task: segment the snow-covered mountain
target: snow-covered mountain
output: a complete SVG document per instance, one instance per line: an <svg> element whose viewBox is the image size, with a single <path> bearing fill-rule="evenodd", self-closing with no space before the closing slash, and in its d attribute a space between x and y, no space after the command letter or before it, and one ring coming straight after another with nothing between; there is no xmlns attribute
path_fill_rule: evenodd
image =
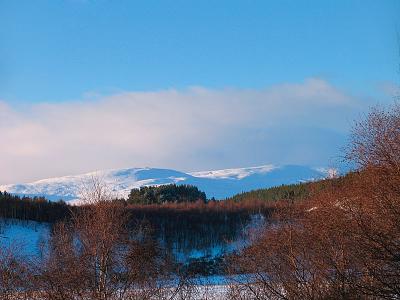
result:
<svg viewBox="0 0 400 300"><path fill-rule="evenodd" d="M284 166L265 165L257 167L242 168L207 171L188 173L168 169L146 168L131 168L92 172L80 175L68 176L46 179L24 184L18 184L0 185L0 191L6 191L14 194L31 196L36 195L44 196L51 200L57 200L61 199L68 201L79 199L80 191L82 191L82 187L95 177L98 178L108 186L119 197L127 197L131 189L144 186L170 184L170 183L195 185L201 190L206 192L208 198L223 199L234 195L241 192L249 191L255 189L305 181L309 181L332 176L332 169L318 169L305 166L290 165Z"/></svg>

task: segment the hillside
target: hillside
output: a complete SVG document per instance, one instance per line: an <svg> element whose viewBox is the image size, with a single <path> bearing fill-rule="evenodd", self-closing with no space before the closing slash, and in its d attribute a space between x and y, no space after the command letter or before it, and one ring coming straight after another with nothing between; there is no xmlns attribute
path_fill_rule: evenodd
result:
<svg viewBox="0 0 400 300"><path fill-rule="evenodd" d="M185 184L197 186L201 190L205 192L208 198L224 199L243 192L285 184L289 184L317 180L323 178L329 177L331 171L302 166L291 165L281 166L266 165L266 166L187 173L168 169L146 168L132 168L102 171L93 172L79 175L59 177L41 180L30 183L1 185L0 191L6 191L15 194L33 196L43 196L51 200L57 200L62 199L66 201L78 200L82 187L94 177L98 177L108 186L113 190L117 197L126 198L131 190L143 186L161 185L174 183L179 184Z"/></svg>

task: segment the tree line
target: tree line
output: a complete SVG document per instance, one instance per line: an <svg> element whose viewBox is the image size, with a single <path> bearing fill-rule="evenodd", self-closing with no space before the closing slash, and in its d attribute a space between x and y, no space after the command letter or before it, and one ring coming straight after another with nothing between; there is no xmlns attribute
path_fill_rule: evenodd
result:
<svg viewBox="0 0 400 300"><path fill-rule="evenodd" d="M69 207L64 201L53 202L48 200L43 197L22 197L5 192L0 192L0 218L10 218L24 220L29 220L41 222L47 222L54 223L67 217L71 211Z"/></svg>
<svg viewBox="0 0 400 300"><path fill-rule="evenodd" d="M192 214L189 218L200 219L210 215L220 215L223 220L234 214L262 213L268 216L273 208L272 202L286 199L297 200L304 199L314 191L324 188L328 180L315 182L284 185L242 193L225 200L207 200L206 194L194 186L170 184L161 186L147 186L136 189L132 189L127 199L113 199L112 201L119 202L132 211L132 215L153 219L166 215L172 216L175 212L180 219L186 214ZM16 195L0 191L0 217L34 221L54 223L70 216L71 210L80 208L71 206L61 200L56 202L48 200L42 196L29 197Z"/></svg>

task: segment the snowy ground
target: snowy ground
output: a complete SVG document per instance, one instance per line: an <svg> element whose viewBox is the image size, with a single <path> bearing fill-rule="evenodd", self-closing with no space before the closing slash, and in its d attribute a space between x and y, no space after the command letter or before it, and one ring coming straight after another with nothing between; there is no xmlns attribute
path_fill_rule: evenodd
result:
<svg viewBox="0 0 400 300"><path fill-rule="evenodd" d="M49 235L50 231L50 225L46 223L42 223L31 221L25 221L10 219L0 219L0 246L5 247L12 247L19 250L23 255L38 255L39 251L40 243L46 240Z"/></svg>

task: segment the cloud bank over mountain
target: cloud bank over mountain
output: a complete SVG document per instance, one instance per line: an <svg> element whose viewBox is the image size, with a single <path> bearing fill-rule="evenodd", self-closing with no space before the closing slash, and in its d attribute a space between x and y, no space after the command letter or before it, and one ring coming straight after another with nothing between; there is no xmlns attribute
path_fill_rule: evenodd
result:
<svg viewBox="0 0 400 300"><path fill-rule="evenodd" d="M262 90L231 89L215 90L199 87L193 87L183 90L168 90L149 92L123 92L112 95L87 98L82 100L60 103L43 103L14 107L0 101L0 134L1 138L0 157L0 184L29 181L49 177L85 172L96 169L120 168L133 165L159 166L187 171L256 165L272 162L278 164L328 165L336 160L338 150L346 141L346 136L353 119L365 109L367 100L347 94L321 79L312 78L300 83L290 83L273 86Z"/></svg>

